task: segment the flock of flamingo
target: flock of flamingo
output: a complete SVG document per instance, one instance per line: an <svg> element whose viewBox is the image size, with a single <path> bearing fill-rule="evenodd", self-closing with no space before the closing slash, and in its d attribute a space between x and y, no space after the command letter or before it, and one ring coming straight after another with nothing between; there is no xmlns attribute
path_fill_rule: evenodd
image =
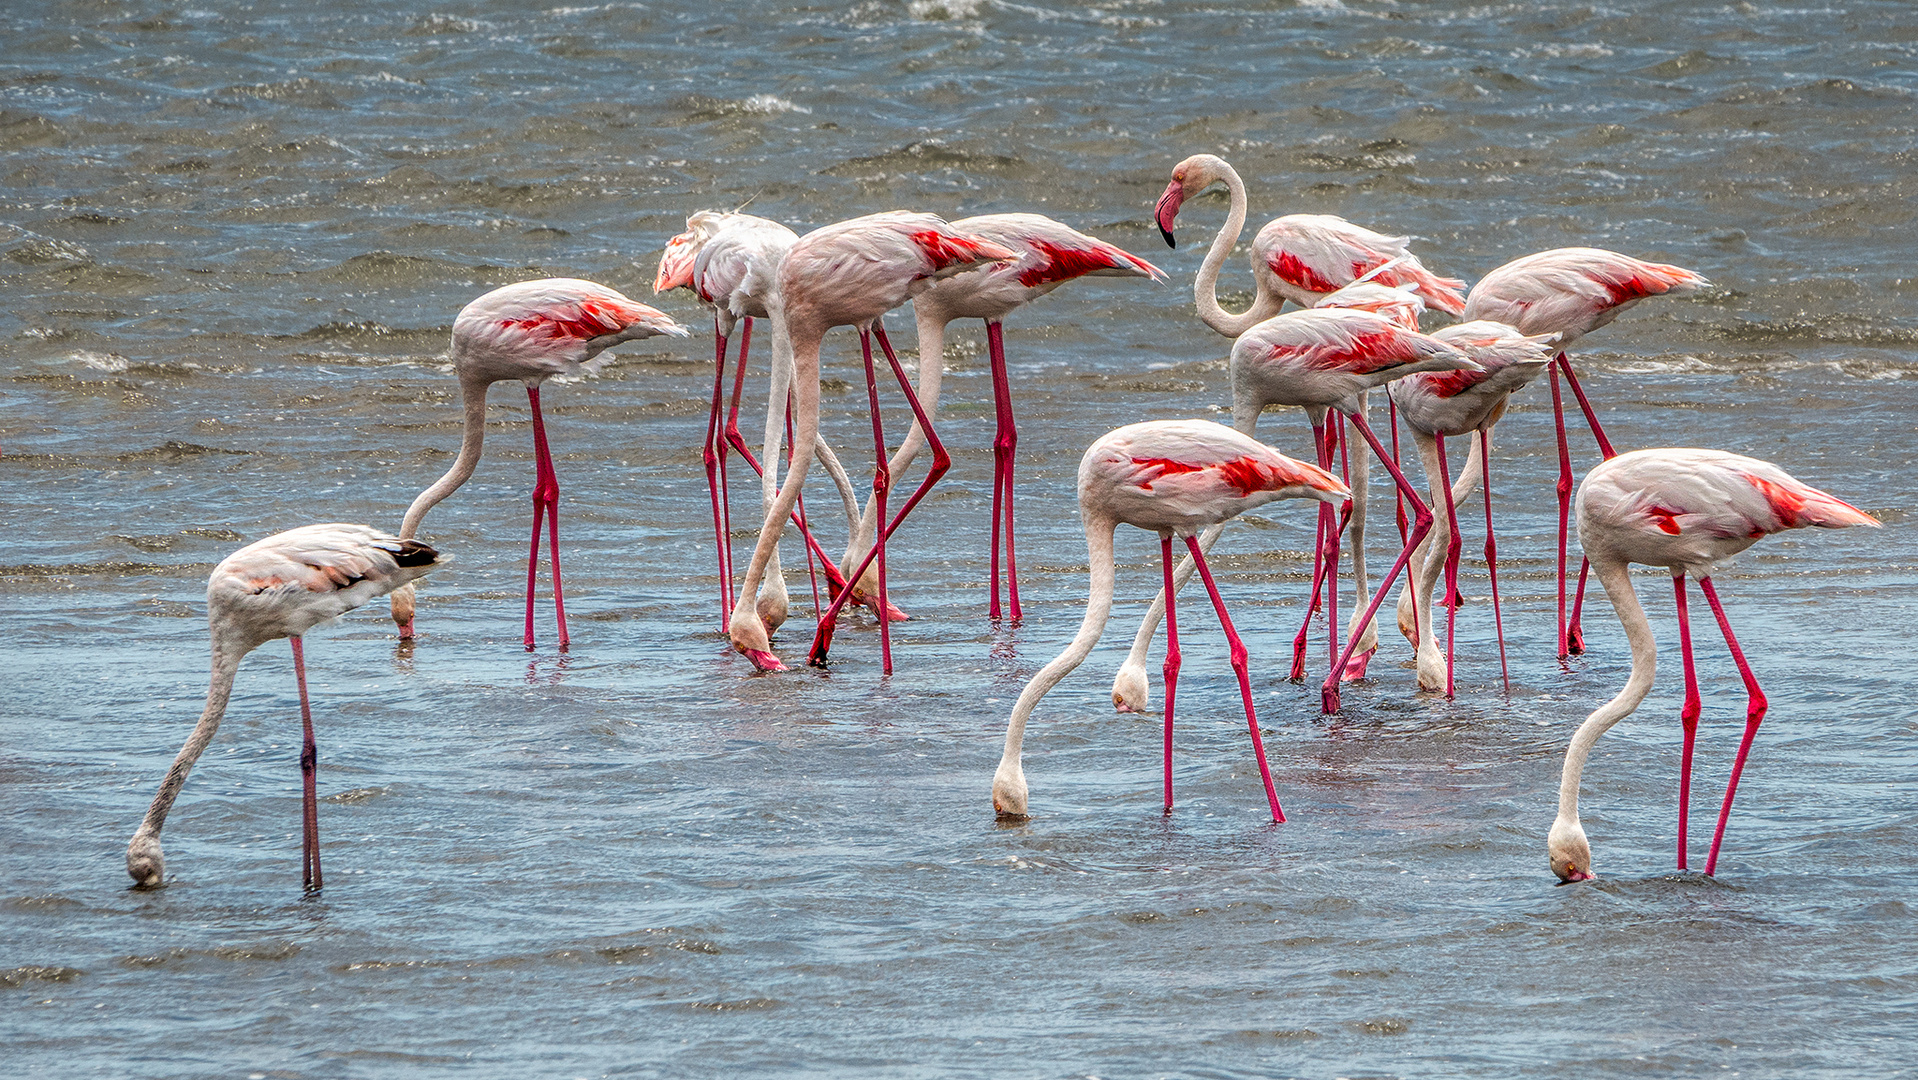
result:
<svg viewBox="0 0 1918 1080"><path fill-rule="evenodd" d="M1548 250L1502 265L1473 286L1431 274L1399 238L1323 215L1291 214L1266 223L1250 243L1255 299L1237 315L1220 308L1215 282L1246 221L1246 186L1225 160L1202 153L1176 165L1155 214L1168 245L1183 203L1222 182L1231 205L1195 279L1199 319L1231 339L1232 426L1198 420L1137 422L1097 437L1081 459L1077 485L1091 568L1086 617L1070 645L1032 678L1013 707L991 797L1002 818L1029 813L1021 753L1026 723L1038 700L1085 659L1106 628L1115 589L1114 536L1120 522L1159 534L1164 581L1112 686L1116 709L1147 710L1146 648L1164 619L1164 802L1171 811L1173 717L1180 661L1175 597L1196 569L1225 632L1271 816L1285 821L1259 732L1246 651L1205 560L1227 521L1268 502L1295 497L1317 503L1315 566L1290 675L1304 677L1308 632L1322 608L1331 637L1322 708L1337 711L1341 684L1364 678L1378 643L1375 613L1402 572L1396 623L1416 650L1419 688L1450 695L1461 539L1457 507L1483 484L1493 619L1500 619L1489 476L1494 431L1511 394L1544 373L1550 382L1558 450L1558 656L1582 650L1579 622L1588 568L1606 590L1632 649L1628 685L1578 726L1564 762L1559 809L1548 840L1551 870L1566 883L1593 877L1589 845L1578 818L1579 777L1594 742L1648 694L1656 667L1653 634L1628 578L1629 563L1667 568L1674 583L1685 685L1677 866L1684 870L1692 747L1700 708L1686 603L1689 576L1707 599L1748 691L1747 719L1704 870L1714 873L1734 793L1767 704L1711 583L1714 565L1782 529L1879 524L1874 518L1758 459L1704 449L1614 451L1563 349L1645 297L1687 294L1708 283L1695 272L1590 247ZM721 632L762 672L784 670L770 640L790 608L777 546L789 520L827 576L831 600L818 615L807 662L822 666L845 604L870 606L877 619L884 672L892 674L890 623L905 617L888 599L887 543L952 462L935 430L946 324L965 317L985 320L996 416L990 562L991 617L1021 618L1011 499L1017 438L1001 323L1018 308L1081 276L1166 277L1148 261L1037 214L993 214L949 222L926 213L880 212L800 234L753 214L701 211L664 247L654 290L688 288L714 312L715 372L703 456L713 513ZM127 870L139 887L163 884L160 832L173 801L220 723L240 658L271 639L291 638L303 718L304 885L321 888L315 790L316 754L300 644L305 631L386 593L403 639L414 635L414 582L444 560L415 537L427 512L467 482L481 458L488 388L497 381L526 385L537 461L523 642L535 647L534 594L545 527L559 646L569 644L559 563L558 485L539 401L543 381L593 369L601 352L625 341L690 332L669 316L590 280L542 279L501 287L467 304L454 322L450 353L464 404L464 434L454 466L409 506L396 537L363 525L306 525L250 544L216 566L207 591L213 667L206 707L127 849ZM838 325L859 332L876 467L865 501L820 431L820 343ZM1367 578L1364 530L1370 458L1377 457L1395 486L1401 547L1375 589ZM1563 376L1605 457L1577 489L1576 518L1584 559L1567 613L1567 544L1574 483L1559 386ZM739 586L729 541L728 458L736 456L761 477L763 525ZM737 426L754 320L771 323L768 413L757 458ZM816 539L800 490L815 457L833 480L847 519L848 547L836 562ZM1311 426L1313 463L1292 459L1253 437L1267 405L1301 406ZM874 338L915 419L891 454L882 425ZM911 299L917 320L919 369L913 380L890 344L880 317ZM1418 447L1428 484L1423 496L1397 465L1401 421ZM1385 389L1392 419L1389 450L1368 421L1368 391ZM924 447L933 459L923 478L895 508L893 486ZM1350 555L1354 610L1343 626L1338 618L1341 536ZM1454 480L1445 440L1467 437L1467 459ZM1419 316L1431 308L1461 320L1425 334ZM1448 615L1440 651L1433 612L1442 601Z"/></svg>

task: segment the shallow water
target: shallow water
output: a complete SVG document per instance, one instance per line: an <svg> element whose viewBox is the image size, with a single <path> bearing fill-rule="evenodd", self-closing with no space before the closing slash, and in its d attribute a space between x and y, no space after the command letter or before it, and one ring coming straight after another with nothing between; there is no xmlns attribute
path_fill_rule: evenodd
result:
<svg viewBox="0 0 1918 1080"><path fill-rule="evenodd" d="M0 356L0 641L0 1035L20 1076L1127 1076L1904 1075L1913 1041L1914 681L1902 661L1918 611L1908 489L1913 469L1913 28L1902 5L1270 4L1116 3L1087 7L939 0L788 7L749 22L736 7L76 3L0 13ZM1201 149L1226 155L1249 180L1252 219L1315 210L1418 236L1428 265L1469 279L1541 247L1591 243L1699 269L1719 285L1696 299L1646 303L1580 344L1582 368L1618 446L1701 444L1763 456L1883 517L1885 530L1774 536L1716 579L1771 701L1714 880L1673 872L1677 665L1592 759L1582 804L1602 880L1556 889L1543 857L1565 738L1628 669L1623 636L1597 599L1585 658L1551 660L1551 421L1542 386L1515 401L1494 466L1513 686L1500 694L1481 565L1468 561L1458 700L1419 695L1395 641L1333 719L1282 675L1309 565L1310 515L1281 503L1221 541L1220 584L1253 651L1255 688L1288 823L1268 823L1220 635L1190 597L1174 814L1158 814L1156 721L1110 714L1106 686L1157 572L1151 537L1121 532L1121 603L1107 642L1041 706L1027 743L1032 822L995 825L987 793L1012 698L1076 630L1085 588L1072 470L1093 436L1132 419L1218 415L1228 344L1192 319L1189 283L1225 200L1195 200L1169 253L1149 221L1171 163ZM660 246L692 209L743 203L802 229L875 209L1040 210L1157 260L1175 282L1085 281L1013 317L1007 343L1018 390L1025 624L990 627L983 592L991 410L980 332L954 326L942 428L958 462L894 547L897 675L883 679L869 619L841 630L831 672L759 677L718 638L700 457L711 348L705 338L625 346L602 376L544 394L560 471L574 649L518 647L531 449L524 399L501 386L481 472L425 529L456 560L423 591L418 648L398 651L382 603L311 639L328 889L300 897L296 697L283 644L245 662L227 720L168 823L169 887L127 891L122 851L205 693L204 575L240 543L314 519L392 524L458 444L455 392L441 354L454 312L479 291L530 275L579 274L643 296ZM1692 842L1701 859L1744 702L1721 641L1700 622L1705 704ZM828 432L861 474L871 466L850 336L828 339ZM1660 638L1672 642L1670 586L1639 579ZM1261 433L1302 456L1302 420L1274 413ZM659 302L696 328L705 318L683 292ZM803 651L800 601L781 651Z"/></svg>

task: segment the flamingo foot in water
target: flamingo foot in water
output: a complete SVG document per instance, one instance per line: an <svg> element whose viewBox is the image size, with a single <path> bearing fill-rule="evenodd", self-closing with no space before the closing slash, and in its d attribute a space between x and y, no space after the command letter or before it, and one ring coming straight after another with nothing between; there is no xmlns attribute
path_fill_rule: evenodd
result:
<svg viewBox="0 0 1918 1080"><path fill-rule="evenodd" d="M1369 662L1376 652L1376 647L1356 654L1348 660L1341 674L1340 682L1354 682L1364 679Z"/></svg>

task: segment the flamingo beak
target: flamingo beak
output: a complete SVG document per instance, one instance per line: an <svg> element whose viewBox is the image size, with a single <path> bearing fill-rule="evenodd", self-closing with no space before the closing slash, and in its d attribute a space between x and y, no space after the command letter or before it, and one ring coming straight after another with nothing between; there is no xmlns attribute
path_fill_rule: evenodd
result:
<svg viewBox="0 0 1918 1080"><path fill-rule="evenodd" d="M1162 236L1169 247L1176 248L1173 227L1185 197L1182 183L1175 180L1170 182L1157 203L1155 216Z"/></svg>

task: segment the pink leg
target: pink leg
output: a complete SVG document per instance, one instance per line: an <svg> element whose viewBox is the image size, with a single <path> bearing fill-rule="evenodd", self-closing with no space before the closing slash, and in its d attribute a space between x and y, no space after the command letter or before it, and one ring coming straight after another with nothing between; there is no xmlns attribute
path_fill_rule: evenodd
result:
<svg viewBox="0 0 1918 1080"><path fill-rule="evenodd" d="M998 320L989 320L986 325L995 401L997 427L994 443L994 482L992 536L993 549L990 561L991 596L989 615L994 621L1001 617L999 597L999 540L1003 528L1011 618L1016 622L1023 618L1019 598L1012 525L1013 474L1018 435L1012 409L1009 382L1003 348L1003 326Z"/></svg>
<svg viewBox="0 0 1918 1080"><path fill-rule="evenodd" d="M1564 422L1559 377L1559 365L1564 356L1561 352L1547 369L1552 396L1559 462L1559 475L1556 488L1558 500L1557 567L1557 657L1562 660L1569 656L1566 610L1566 570L1570 503L1574 483Z"/></svg>
<svg viewBox="0 0 1918 1080"><path fill-rule="evenodd" d="M1446 698L1455 697L1453 670L1456 615L1458 603L1457 580L1462 544L1445 449L1445 435L1435 435L1441 485L1450 532L1444 567L1447 593Z"/></svg>
<svg viewBox="0 0 1918 1080"><path fill-rule="evenodd" d="M310 891L322 889L318 832L316 786L317 751L312 723L304 669L302 639L296 635L290 638L300 699L303 730L303 740L300 761L303 784L303 886Z"/></svg>
<svg viewBox="0 0 1918 1080"><path fill-rule="evenodd" d="M1334 664L1331 676L1336 677L1341 673L1337 665L1342 639L1342 632L1338 614L1340 539L1356 503L1349 499L1342 503L1338 526L1327 536L1326 563L1327 567L1325 597L1328 637L1328 661ZM1344 421L1341 414L1333 412L1329 419L1327 456L1330 461L1335 454L1339 460L1341 478L1349 484L1349 474L1344 467L1345 445Z"/></svg>
<svg viewBox="0 0 1918 1080"><path fill-rule="evenodd" d="M1320 503L1314 546L1314 568L1306 614L1293 644L1293 659L1289 677L1293 680L1303 680L1305 656L1311 620L1320 610L1321 589L1326 567L1326 535L1331 523L1332 510L1329 504ZM1326 442L1327 434L1322 422L1314 421L1312 425L1316 462L1321 468L1330 469L1330 452Z"/></svg>
<svg viewBox="0 0 1918 1080"><path fill-rule="evenodd" d="M733 604L732 575L724 493L727 487L724 472L725 445L721 433L727 338L719 331L717 317L715 323L716 366L712 400L702 457L708 481L711 506L715 528L721 611L721 633L726 632L726 626Z"/></svg>
<svg viewBox="0 0 1918 1080"><path fill-rule="evenodd" d="M1333 672L1322 689L1322 708L1327 715L1339 711L1337 675L1355 650L1363 627L1370 622L1399 573L1405 568L1413 551L1429 532L1434 520L1432 513L1405 477L1395 461L1390 458L1361 415L1353 414L1349 418L1387 469L1400 491L1413 508L1414 520L1411 532L1398 557L1373 594L1369 605L1358 625L1358 629L1347 642L1344 653L1333 666Z"/></svg>
<svg viewBox="0 0 1918 1080"><path fill-rule="evenodd" d="M1569 361L1569 355L1561 352L1557 359L1569 387L1577 400L1591 430L1604 460L1610 460L1616 453L1606 436Z"/></svg>
<svg viewBox="0 0 1918 1080"><path fill-rule="evenodd" d="M935 431L890 343L882 325L874 322L873 330L933 454L933 462L927 474L896 514L879 532L880 544L876 544L849 576L849 581L858 581L865 571L882 552L884 539L889 538L931 488L950 469L951 458ZM815 635L808 662L816 666L824 666L837 614L850 595L850 590L843 590L832 602ZM878 599L880 609L890 612L891 608L882 594ZM891 619L881 618L882 627ZM882 568L881 583L883 589L884 577Z"/></svg>
<svg viewBox="0 0 1918 1080"><path fill-rule="evenodd" d="M1486 539L1484 552L1487 560L1493 611L1501 664L1501 670L1505 693L1510 694L1509 671L1502 631L1502 618L1496 571L1496 549L1492 513L1489 472L1489 435L1482 428L1478 433L1480 445L1486 521Z"/></svg>
<svg viewBox="0 0 1918 1080"><path fill-rule="evenodd" d="M1387 394L1387 399L1393 461L1401 464L1399 434L1396 419L1396 404ZM1395 516L1402 544L1407 537L1408 524L1403 499L1395 489Z"/></svg>
<svg viewBox="0 0 1918 1080"><path fill-rule="evenodd" d="M1698 583L1713 611L1749 694L1746 726L1734 764L1716 827L1705 873L1710 877L1714 872L1727 820L1738 783L1756 732L1767 711L1768 703L1733 633L1709 576L1700 579Z"/></svg>
<svg viewBox="0 0 1918 1080"><path fill-rule="evenodd" d="M545 434L537 386L528 386L536 454L536 482L534 492L534 523L529 560L528 587L524 644L528 652L535 648L533 613L536 586L540 527L543 516L549 524L550 558L553 574L553 588L560 648L565 650L570 644L565 617L560 564L557 513L559 487Z"/></svg>
<svg viewBox="0 0 1918 1080"><path fill-rule="evenodd" d="M1249 677L1248 652L1233 625L1195 537L1186 537L1186 543L1209 594L1229 643L1230 661L1238 680L1253 746L1274 822L1283 823L1285 818L1272 781L1257 719ZM1334 667L1334 674L1328 677L1328 683L1336 680L1338 668Z"/></svg>
<svg viewBox="0 0 1918 1080"><path fill-rule="evenodd" d="M863 357L875 443L875 471L873 483L873 498L877 504L877 521L887 522L887 504L891 480L888 463L888 454L883 434L881 413L869 331L862 327L860 332ZM877 556L877 583L879 601L883 606L887 597L887 537L883 529L877 537L874 548ZM883 674L892 675L888 620L880 619ZM859 580L856 573L851 580Z"/></svg>
<svg viewBox="0 0 1918 1080"><path fill-rule="evenodd" d="M1677 868L1684 871L1688 865L1688 826L1689 796L1695 738L1701 711L1701 700L1696 677L1688 614L1688 601L1683 573L1673 577L1685 689L1681 712L1682 740L1677 837Z"/></svg>
<svg viewBox="0 0 1918 1080"><path fill-rule="evenodd" d="M1167 640L1167 649L1162 670L1165 696L1165 707L1163 725L1163 787L1165 812L1170 813L1173 807L1173 777L1172 756L1176 683L1182 660L1177 633L1175 601L1176 593L1172 586L1172 536L1168 533L1161 536Z"/></svg>

